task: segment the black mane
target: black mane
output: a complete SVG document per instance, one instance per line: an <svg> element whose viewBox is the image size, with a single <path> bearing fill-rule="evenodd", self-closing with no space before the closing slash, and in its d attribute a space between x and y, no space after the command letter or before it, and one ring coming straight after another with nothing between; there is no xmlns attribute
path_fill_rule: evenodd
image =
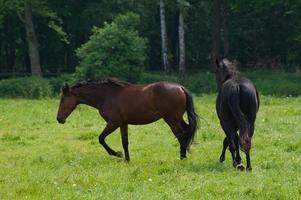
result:
<svg viewBox="0 0 301 200"><path fill-rule="evenodd" d="M104 78L102 79L89 79L80 81L75 84L72 88L77 88L88 85L101 85L108 84L113 86L124 87L131 85L132 85L131 83L114 78Z"/></svg>
<svg viewBox="0 0 301 200"><path fill-rule="evenodd" d="M235 77L239 76L239 72L235 63L229 61L228 59L224 58L222 61L223 66L227 68L227 72L231 77Z"/></svg>

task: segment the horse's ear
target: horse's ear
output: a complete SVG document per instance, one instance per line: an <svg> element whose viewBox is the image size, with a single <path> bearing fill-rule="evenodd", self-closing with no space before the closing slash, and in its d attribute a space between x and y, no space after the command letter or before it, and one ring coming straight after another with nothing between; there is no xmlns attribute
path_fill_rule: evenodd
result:
<svg viewBox="0 0 301 200"><path fill-rule="evenodd" d="M216 67L219 68L219 61L216 57L215 61L216 63Z"/></svg>
<svg viewBox="0 0 301 200"><path fill-rule="evenodd" d="M70 88L68 84L66 82L62 89L63 93L65 94L69 94L70 90Z"/></svg>

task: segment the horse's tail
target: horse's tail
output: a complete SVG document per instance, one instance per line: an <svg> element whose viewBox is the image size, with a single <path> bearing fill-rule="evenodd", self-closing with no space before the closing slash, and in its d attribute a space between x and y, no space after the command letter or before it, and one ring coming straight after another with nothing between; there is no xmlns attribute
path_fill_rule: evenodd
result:
<svg viewBox="0 0 301 200"><path fill-rule="evenodd" d="M239 85L231 87L231 90L228 101L228 104L232 113L235 118L236 121L239 126L239 133L240 143L244 151L248 153L251 148L251 141L249 135L249 123L245 117L244 113L241 111L240 104L240 89Z"/></svg>
<svg viewBox="0 0 301 200"><path fill-rule="evenodd" d="M194 106L193 101L192 95L190 93L187 89L183 88L185 92L186 98L186 110L189 124L188 125L187 131L188 135L188 145L189 145L193 142L196 135L196 133L198 125L198 115L196 114Z"/></svg>

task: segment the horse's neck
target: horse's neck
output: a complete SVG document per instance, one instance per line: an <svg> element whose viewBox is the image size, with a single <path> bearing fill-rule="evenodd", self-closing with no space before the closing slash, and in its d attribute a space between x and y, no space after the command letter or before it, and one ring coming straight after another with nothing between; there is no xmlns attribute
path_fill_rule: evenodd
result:
<svg viewBox="0 0 301 200"><path fill-rule="evenodd" d="M115 92L116 94L116 89L114 88L110 88L106 86L101 86L103 87L86 87L78 88L76 92L75 92L79 99L80 103L88 105L98 109L100 109L106 100L106 99L111 97Z"/></svg>
<svg viewBox="0 0 301 200"><path fill-rule="evenodd" d="M220 91L224 83L225 84L227 81L232 80L237 81L238 77L237 75L233 74L227 74L224 79L217 83L218 89Z"/></svg>

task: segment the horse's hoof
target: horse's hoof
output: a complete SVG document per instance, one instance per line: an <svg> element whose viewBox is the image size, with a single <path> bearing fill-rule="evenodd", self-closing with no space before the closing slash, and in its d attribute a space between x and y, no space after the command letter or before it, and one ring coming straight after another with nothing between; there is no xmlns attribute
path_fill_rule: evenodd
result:
<svg viewBox="0 0 301 200"><path fill-rule="evenodd" d="M180 156L180 160L183 160L187 158L186 156Z"/></svg>
<svg viewBox="0 0 301 200"><path fill-rule="evenodd" d="M236 165L236 169L241 170L239 171L244 171L245 168L244 167L241 163Z"/></svg>
<svg viewBox="0 0 301 200"><path fill-rule="evenodd" d="M117 157L122 158L123 157L123 153L118 151L117 151L115 155Z"/></svg>
<svg viewBox="0 0 301 200"><path fill-rule="evenodd" d="M252 168L251 167L247 167L246 170L250 172L252 171Z"/></svg>
<svg viewBox="0 0 301 200"><path fill-rule="evenodd" d="M221 162L219 163L223 163L225 161L225 157L221 156L219 161Z"/></svg>

